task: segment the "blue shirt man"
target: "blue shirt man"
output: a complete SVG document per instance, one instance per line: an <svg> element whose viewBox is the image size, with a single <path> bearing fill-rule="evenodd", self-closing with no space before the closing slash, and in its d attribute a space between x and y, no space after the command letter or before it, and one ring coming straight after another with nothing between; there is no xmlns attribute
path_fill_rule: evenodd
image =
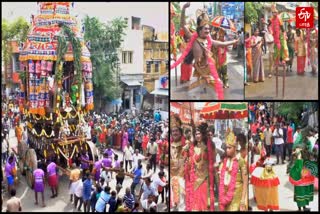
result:
<svg viewBox="0 0 320 214"><path fill-rule="evenodd" d="M128 139L131 145L132 145L132 144L134 137L135 131L133 127L131 126L132 127L128 128Z"/></svg>
<svg viewBox="0 0 320 214"><path fill-rule="evenodd" d="M97 202L96 203L96 207L95 205L96 212L105 212L106 205L109 201L111 197L110 192L110 187L108 186L106 186L104 190L101 194Z"/></svg>
<svg viewBox="0 0 320 214"><path fill-rule="evenodd" d="M154 118L155 122L160 122L161 120L161 114L158 112L156 112Z"/></svg>

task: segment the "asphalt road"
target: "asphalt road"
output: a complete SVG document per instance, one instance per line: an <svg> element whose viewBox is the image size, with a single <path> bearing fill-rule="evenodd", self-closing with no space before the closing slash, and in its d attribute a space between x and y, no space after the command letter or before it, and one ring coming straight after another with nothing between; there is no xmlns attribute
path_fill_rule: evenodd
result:
<svg viewBox="0 0 320 214"><path fill-rule="evenodd" d="M224 89L224 100L244 100L244 66L243 68L244 58L236 58L236 51L231 49L230 47L227 54L229 85L230 87ZM202 86L195 88L189 91L188 86L198 78L192 77L189 82L181 85L180 82L180 66L177 66L177 78L175 75L175 71L174 69L170 71L170 90L171 100L210 100L217 99L217 97L214 90L206 86L206 93L204 93ZM177 86L176 83L176 77L177 79Z"/></svg>
<svg viewBox="0 0 320 214"><path fill-rule="evenodd" d="M294 193L294 187L289 181L289 176L290 175L286 174L287 166L288 161L287 160L285 164L274 165L274 171L275 173L278 177L280 181L280 185L278 186L279 200L279 205L280 211L297 211L298 209L297 205L296 204L293 199ZM257 208L257 207L256 203L253 198L254 198L253 191L253 187L250 183L249 188L249 204L252 208L252 211L262 211ZM318 192L314 192L314 200L307 207L311 208L311 211L317 211L319 210L318 199ZM270 157L276 161L276 157L273 155Z"/></svg>
<svg viewBox="0 0 320 214"><path fill-rule="evenodd" d="M296 68L297 63L295 56L293 63L292 72L286 72L285 83L285 90L284 97L282 97L283 77L283 67L279 68L278 84L278 96L276 96L276 76L268 77L269 73L267 55L262 56L264 60L265 76L265 81L263 82L254 83L251 81L249 82L250 86L245 86L245 99L248 100L297 100L318 100L318 73L314 74L311 73L311 66L306 66L305 73L304 75L297 75Z"/></svg>

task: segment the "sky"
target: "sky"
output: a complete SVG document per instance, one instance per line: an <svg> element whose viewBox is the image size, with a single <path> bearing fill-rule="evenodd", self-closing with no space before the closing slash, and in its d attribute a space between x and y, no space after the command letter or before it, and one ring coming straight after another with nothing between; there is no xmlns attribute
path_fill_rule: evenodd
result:
<svg viewBox="0 0 320 214"><path fill-rule="evenodd" d="M190 17L195 20L196 20L196 13L197 9L203 9L204 5L204 3L202 2L191 2L190 5L190 7L186 9L186 16ZM181 9L186 2L180 2L180 7Z"/></svg>
<svg viewBox="0 0 320 214"><path fill-rule="evenodd" d="M168 32L168 2L148 2L150 3L142 2L74 2L74 8L71 9L71 14L77 16L77 14L79 23L85 15L94 16L105 22L109 21L117 17L133 16L141 18L141 25L148 25L154 27L157 32ZM1 2L1 6L2 18L5 18L9 20L13 20L20 16L24 17L28 21L30 21L31 14L38 14L37 10L39 9L36 2Z"/></svg>

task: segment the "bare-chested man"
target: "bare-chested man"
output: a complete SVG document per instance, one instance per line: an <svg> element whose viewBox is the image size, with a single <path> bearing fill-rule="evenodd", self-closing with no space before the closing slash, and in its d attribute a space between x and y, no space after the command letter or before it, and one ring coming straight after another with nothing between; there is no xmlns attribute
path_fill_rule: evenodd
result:
<svg viewBox="0 0 320 214"><path fill-rule="evenodd" d="M210 23L208 15L204 11L198 10L197 13L197 37L192 46L192 50L193 56L195 60L194 65L195 69L194 76L198 77L198 81L190 85L189 89L194 88L204 83L208 83L210 87L215 88L213 84L219 84L222 92L222 85L221 81L218 77L213 77L211 69L209 63L212 62L213 67L214 65L210 50L207 43L211 42L213 46L218 47L225 47L237 43L239 39L231 41L224 42L216 40L212 40L210 36ZM183 6L181 14L181 21L180 25L183 29L185 33L185 38L189 39L193 36L185 22L185 11L190 5L190 1ZM219 99L223 99L223 91L222 94L217 94Z"/></svg>

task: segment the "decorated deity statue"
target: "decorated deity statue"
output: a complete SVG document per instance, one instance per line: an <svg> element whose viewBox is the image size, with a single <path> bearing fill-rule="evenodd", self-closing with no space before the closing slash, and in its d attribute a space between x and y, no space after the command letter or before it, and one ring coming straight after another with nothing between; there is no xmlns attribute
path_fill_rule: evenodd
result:
<svg viewBox="0 0 320 214"><path fill-rule="evenodd" d="M67 120L66 120L63 125L62 127L61 125L59 136L59 138L65 138L69 136L70 136L71 133L69 127Z"/></svg>
<svg viewBox="0 0 320 214"><path fill-rule="evenodd" d="M170 200L170 206L172 211L185 211L185 190L184 167L185 163L184 158L182 152L182 148L185 144L185 139L184 139L181 125L182 125L181 121L178 115L173 115L170 119L170 124L171 136L172 138L170 142Z"/></svg>
<svg viewBox="0 0 320 214"><path fill-rule="evenodd" d="M66 112L70 112L72 109L71 104L71 100L70 96L68 92L66 92L64 97L65 101L65 108L64 108Z"/></svg>
<svg viewBox="0 0 320 214"><path fill-rule="evenodd" d="M71 101L73 106L76 106L77 105L78 91L79 91L78 88L78 84L75 82L71 87Z"/></svg>

